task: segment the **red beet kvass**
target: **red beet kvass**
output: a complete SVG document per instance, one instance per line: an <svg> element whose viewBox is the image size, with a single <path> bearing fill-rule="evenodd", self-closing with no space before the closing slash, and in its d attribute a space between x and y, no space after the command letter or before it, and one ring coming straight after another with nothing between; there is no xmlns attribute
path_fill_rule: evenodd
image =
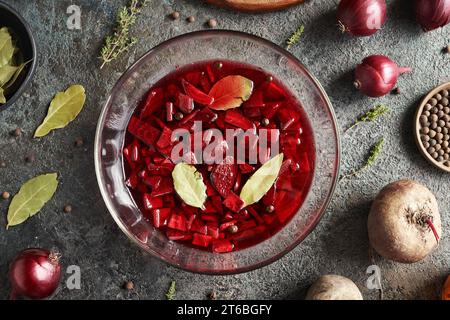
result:
<svg viewBox="0 0 450 320"><path fill-rule="evenodd" d="M272 236L285 226L300 208L310 188L314 172L315 152L313 133L305 112L298 101L282 83L262 70L249 65L230 61L207 61L179 68L163 78L150 89L130 120L123 150L126 182L135 201L145 218L170 239L194 247L219 253L234 251L254 245ZM227 129L247 129L258 135L263 129L270 129L269 140L275 140L284 160L275 183L259 201L243 208L239 195L242 188L255 171L267 160L271 150L258 143L253 145L247 140L243 147L248 153L245 158L229 157L222 163L207 164L189 154L182 157L182 161L191 163L202 176L206 189L207 199L202 209L187 205L176 193L172 176L175 165L172 152L177 142L172 140L172 133L180 128L188 130L192 136L199 132L205 136L208 129L217 129L225 135ZM225 86L214 90L231 77L246 79L246 84L252 84L247 89L249 94L239 106L225 110L217 110L218 99L214 100L212 92L232 90ZM257 162L249 163L252 150L258 154ZM202 151L208 143L201 143ZM235 148L240 147L237 140ZM197 125L201 120L201 128Z"/></svg>

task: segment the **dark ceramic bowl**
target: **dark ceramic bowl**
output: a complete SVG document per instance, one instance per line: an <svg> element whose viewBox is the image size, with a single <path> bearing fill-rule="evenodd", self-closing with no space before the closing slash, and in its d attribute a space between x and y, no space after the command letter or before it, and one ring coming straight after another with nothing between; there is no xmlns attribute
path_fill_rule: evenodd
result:
<svg viewBox="0 0 450 320"><path fill-rule="evenodd" d="M6 104L0 105L0 111L4 110L15 103L28 87L34 74L37 60L36 57L36 48L35 41L28 24L17 11L7 4L1 1L0 2L0 27L8 27L12 32L13 38L23 57L23 61L30 61L22 72L15 84L11 88L10 92L6 96L7 101Z"/></svg>

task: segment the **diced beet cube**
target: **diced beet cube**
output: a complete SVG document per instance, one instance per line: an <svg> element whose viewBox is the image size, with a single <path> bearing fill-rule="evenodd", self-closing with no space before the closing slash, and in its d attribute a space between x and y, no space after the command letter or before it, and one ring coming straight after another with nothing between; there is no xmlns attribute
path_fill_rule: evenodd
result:
<svg viewBox="0 0 450 320"><path fill-rule="evenodd" d="M208 222L217 222L219 220L218 216L217 216L213 214L202 214L200 217L203 221Z"/></svg>
<svg viewBox="0 0 450 320"><path fill-rule="evenodd" d="M228 240L213 240L212 243L212 251L216 253L224 253L233 251L234 245Z"/></svg>
<svg viewBox="0 0 450 320"><path fill-rule="evenodd" d="M148 210L162 208L164 205L163 199L160 197L153 198L151 195L146 193L146 194L143 195L143 200L144 208Z"/></svg>
<svg viewBox="0 0 450 320"><path fill-rule="evenodd" d="M234 186L233 185L233 190L235 193L239 193L240 189L241 189L241 185L242 177L241 172L237 172L236 180Z"/></svg>
<svg viewBox="0 0 450 320"><path fill-rule="evenodd" d="M287 192L281 191L276 193L280 194L279 198L277 197L275 205L275 211L279 221L283 224L287 222L291 218L293 213L291 203L300 203L302 194L300 192L290 191Z"/></svg>
<svg viewBox="0 0 450 320"><path fill-rule="evenodd" d="M152 211L153 220L153 224L156 228L160 228L161 226L165 226L167 223L167 221L171 212L171 209L169 208L159 208L161 209L156 209Z"/></svg>
<svg viewBox="0 0 450 320"><path fill-rule="evenodd" d="M198 212L198 208L193 207L188 205L184 203L182 203L181 206L181 210L188 216L195 216Z"/></svg>
<svg viewBox="0 0 450 320"><path fill-rule="evenodd" d="M146 174L146 175L143 179L144 184L145 184L153 189L158 188L162 180L162 177L160 176L148 176L148 174Z"/></svg>
<svg viewBox="0 0 450 320"><path fill-rule="evenodd" d="M139 180L139 179L136 173L131 173L129 177L125 182L127 186L133 189L134 189L138 186Z"/></svg>
<svg viewBox="0 0 450 320"><path fill-rule="evenodd" d="M219 226L219 230L222 231L223 231L227 229L231 226L236 224L237 222L236 220L233 220L223 223Z"/></svg>
<svg viewBox="0 0 450 320"><path fill-rule="evenodd" d="M168 122L173 121L174 109L173 103L171 102L167 102L166 105L166 119Z"/></svg>
<svg viewBox="0 0 450 320"><path fill-rule="evenodd" d="M291 128L295 128L294 124L298 124L299 117L297 111L296 113L293 109L286 107L285 107L278 109L277 116L280 123L281 130L286 130Z"/></svg>
<svg viewBox="0 0 450 320"><path fill-rule="evenodd" d="M201 234L207 234L207 227L205 223L198 218L193 221L190 231L195 232Z"/></svg>
<svg viewBox="0 0 450 320"><path fill-rule="evenodd" d="M233 109L232 109L225 111L225 122L230 124L238 128L240 128L244 130L248 130L253 128L253 122L248 119L243 115L239 112Z"/></svg>
<svg viewBox="0 0 450 320"><path fill-rule="evenodd" d="M264 90L264 96L266 101L276 102L285 100L286 97L283 89L281 88L276 84L272 81L266 83Z"/></svg>
<svg viewBox="0 0 450 320"><path fill-rule="evenodd" d="M216 226L216 228L212 227L208 227L208 235L210 236L214 239L218 239L219 237L219 230Z"/></svg>
<svg viewBox="0 0 450 320"><path fill-rule="evenodd" d="M128 130L131 134L143 142L150 146L156 145L155 144L160 135L160 131L157 129L133 116L130 120Z"/></svg>
<svg viewBox="0 0 450 320"><path fill-rule="evenodd" d="M256 88L251 96L243 105L244 108L260 108L265 106L265 103L263 95L263 88L259 87L257 88Z"/></svg>
<svg viewBox="0 0 450 320"><path fill-rule="evenodd" d="M169 228L181 231L185 231L187 230L186 225L186 219L184 215L182 214L177 213L173 213L170 218L168 224L168 226Z"/></svg>
<svg viewBox="0 0 450 320"><path fill-rule="evenodd" d="M266 233L267 229L267 227L263 225L260 225L252 229L248 229L233 235L229 237L233 242L237 243L250 240L250 239L254 238L258 238L258 239L267 237Z"/></svg>
<svg viewBox="0 0 450 320"><path fill-rule="evenodd" d="M276 192L275 191L275 186L272 186L267 193L263 196L262 201L265 206L274 205L275 201Z"/></svg>
<svg viewBox="0 0 450 320"><path fill-rule="evenodd" d="M156 156L154 157L153 158L153 162L156 164L161 164L166 158L162 156Z"/></svg>
<svg viewBox="0 0 450 320"><path fill-rule="evenodd" d="M190 240L194 237L192 235L181 231L175 230L168 230L167 229L166 234L169 240L176 241L185 241Z"/></svg>
<svg viewBox="0 0 450 320"><path fill-rule="evenodd" d="M211 242L212 238L211 236L195 233L193 236L192 244L198 246L204 247L208 247Z"/></svg>
<svg viewBox="0 0 450 320"><path fill-rule="evenodd" d="M223 214L223 211L222 200L220 196L214 195L215 196L211 196L211 203L214 207L215 208L215 212L220 213L218 214Z"/></svg>
<svg viewBox="0 0 450 320"><path fill-rule="evenodd" d="M299 171L302 173L306 173L311 171L311 168L309 160L308 155L306 152L302 152L300 155L300 167Z"/></svg>
<svg viewBox="0 0 450 320"><path fill-rule="evenodd" d="M204 213L208 214L209 213L217 213L217 209L210 200L209 200L205 202L203 212Z"/></svg>
<svg viewBox="0 0 450 320"><path fill-rule="evenodd" d="M202 76L202 78L200 80L200 85L202 89L204 92L208 92L210 91L212 86L211 87L211 83L210 83L208 78L206 76Z"/></svg>
<svg viewBox="0 0 450 320"><path fill-rule="evenodd" d="M171 145L172 145L171 136L172 138L172 129L171 131L168 127L164 127L164 128L157 142L157 146L160 148L165 148Z"/></svg>
<svg viewBox="0 0 450 320"><path fill-rule="evenodd" d="M133 117L130 121L128 129L128 131L138 139L146 144L146 145L150 146L154 146L160 134L160 131L156 128L137 119L137 118Z"/></svg>
<svg viewBox="0 0 450 320"><path fill-rule="evenodd" d="M166 99L170 99L173 103L176 99L176 98L180 92L180 91L179 87L175 84L172 83L167 86L166 93Z"/></svg>
<svg viewBox="0 0 450 320"><path fill-rule="evenodd" d="M208 107L204 107L204 108L199 111L201 112L198 112L195 118L196 121L200 121L208 123L211 123L217 120L218 116L217 114Z"/></svg>
<svg viewBox="0 0 450 320"><path fill-rule="evenodd" d="M242 222L239 226L239 231L244 231L246 230L255 228L257 225L257 223L253 220L249 220Z"/></svg>
<svg viewBox="0 0 450 320"><path fill-rule="evenodd" d="M236 214L235 213L234 218L238 220L239 221L244 221L249 219L250 217L250 215L246 209L244 209L242 210Z"/></svg>
<svg viewBox="0 0 450 320"><path fill-rule="evenodd" d="M190 97L184 94L180 93L179 93L177 97L176 104L177 106L183 113L188 114L192 112L194 108L194 100Z"/></svg>
<svg viewBox="0 0 450 320"><path fill-rule="evenodd" d="M186 219L186 228L189 232L191 230L194 220L196 219L196 215L194 214L192 215Z"/></svg>
<svg viewBox="0 0 450 320"><path fill-rule="evenodd" d="M290 169L292 162L292 160L291 159L287 159L285 160L284 160L281 166L279 171L279 175L278 176L280 177L286 174L290 174Z"/></svg>
<svg viewBox="0 0 450 320"><path fill-rule="evenodd" d="M251 206L250 206L246 208L248 209L247 210L251 215L257 222L259 224L263 224L264 222L263 220L256 210Z"/></svg>
<svg viewBox="0 0 450 320"><path fill-rule="evenodd" d="M173 182L171 178L168 178L164 177L156 188L152 188L151 196L155 197L162 196L168 194L170 194L174 192Z"/></svg>
<svg viewBox="0 0 450 320"><path fill-rule="evenodd" d="M244 204L244 203L241 198L234 193L230 191L228 195L223 202L224 205L232 211L234 212L238 212L243 208Z"/></svg>
<svg viewBox="0 0 450 320"><path fill-rule="evenodd" d="M225 117L224 113L219 113L218 116L217 121L216 119L215 124L219 129L224 130L226 126L225 127L225 123L224 119Z"/></svg>
<svg viewBox="0 0 450 320"><path fill-rule="evenodd" d="M131 150L131 160L134 162L139 162L140 158L140 153L139 146L137 144L133 144Z"/></svg>
<svg viewBox="0 0 450 320"><path fill-rule="evenodd" d="M175 205L175 200L173 196L171 195L166 195L162 197L164 198L163 199L164 207L169 208L174 208L176 204Z"/></svg>
<svg viewBox="0 0 450 320"><path fill-rule="evenodd" d="M211 64L209 64L206 66L206 70L208 78L211 83L215 83L216 82L216 78L214 72L213 72Z"/></svg>
<svg viewBox="0 0 450 320"><path fill-rule="evenodd" d="M223 219L225 221L229 221L233 219L234 217L232 213L228 211L224 216Z"/></svg>
<svg viewBox="0 0 450 320"><path fill-rule="evenodd" d="M191 84L183 79L182 81L182 85L186 94L190 97L196 102L203 105L207 106L211 105L214 101L214 99Z"/></svg>
<svg viewBox="0 0 450 320"><path fill-rule="evenodd" d="M266 105L260 109L262 114L264 115L264 117L270 120L271 120L276 113L278 109L282 106L282 103L280 102L268 102L270 103L266 103Z"/></svg>
<svg viewBox="0 0 450 320"><path fill-rule="evenodd" d="M260 118L262 113L260 107L244 107L243 110L243 112L246 117L253 118Z"/></svg>
<svg viewBox="0 0 450 320"><path fill-rule="evenodd" d="M185 115L181 121L180 120L180 124L186 124L194 119L200 111L200 109L199 109L195 110L196 111L190 113L190 114Z"/></svg>
<svg viewBox="0 0 450 320"><path fill-rule="evenodd" d="M270 225L275 221L276 217L276 215L272 214L265 214L261 216L264 221L266 225Z"/></svg>
<svg viewBox="0 0 450 320"><path fill-rule="evenodd" d="M157 110L163 106L164 95L164 91L160 88L157 88L149 92L146 98L145 103L140 114L140 119L144 119L151 115Z"/></svg>
<svg viewBox="0 0 450 320"><path fill-rule="evenodd" d="M136 167L136 163L132 160L131 155L131 150L132 146L130 145L126 147L124 147L123 152L124 157L127 163L130 167L132 169L134 169Z"/></svg>
<svg viewBox="0 0 450 320"><path fill-rule="evenodd" d="M194 72L190 72L185 75L185 80L195 86L197 86L199 85L201 80L203 77L203 73L199 71L192 71Z"/></svg>
<svg viewBox="0 0 450 320"><path fill-rule="evenodd" d="M255 169L252 165L245 163L243 164L239 164L239 168L242 174L245 174L253 172Z"/></svg>
<svg viewBox="0 0 450 320"><path fill-rule="evenodd" d="M161 130L162 130L166 127L166 123L162 121L159 117L154 116L150 116L148 120L149 123L154 126Z"/></svg>
<svg viewBox="0 0 450 320"><path fill-rule="evenodd" d="M172 171L170 167L163 165L162 164L158 165L150 163L147 167L148 175L151 176L158 175L168 177L166 176L171 176Z"/></svg>

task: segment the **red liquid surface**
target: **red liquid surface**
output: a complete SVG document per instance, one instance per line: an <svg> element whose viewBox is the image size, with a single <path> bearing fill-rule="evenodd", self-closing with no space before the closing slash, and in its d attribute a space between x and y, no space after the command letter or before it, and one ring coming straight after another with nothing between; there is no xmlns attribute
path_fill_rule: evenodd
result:
<svg viewBox="0 0 450 320"><path fill-rule="evenodd" d="M261 69L231 61L208 61L179 68L163 78L150 89L130 121L123 151L126 182L136 203L145 217L171 240L182 242L190 246L219 253L239 250L262 242L282 229L298 211L305 199L313 178L315 159L315 148L312 130L306 115L299 102L281 82ZM193 121L203 119L202 129L217 128L225 134L225 129L232 128L239 122L251 123L257 131L262 128L279 130L279 152L284 154L284 161L276 182L260 201L244 208L239 209L239 194L245 183L262 164L239 165L233 164L218 168L216 164L195 164L196 169L202 174L208 196L204 210L186 205L176 193L173 185L172 172L175 165L170 158L173 145L170 139L171 131L181 127L194 131ZM182 83L183 79L207 95L212 86L221 79L230 75L244 76L254 82L253 91L250 99L237 108L222 111L212 110L198 102L192 102ZM185 108L194 106L193 110Z"/></svg>

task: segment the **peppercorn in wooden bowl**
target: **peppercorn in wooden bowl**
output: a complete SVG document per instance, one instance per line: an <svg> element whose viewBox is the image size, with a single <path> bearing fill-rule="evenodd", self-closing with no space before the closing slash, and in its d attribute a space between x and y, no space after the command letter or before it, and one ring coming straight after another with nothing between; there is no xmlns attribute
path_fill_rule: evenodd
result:
<svg viewBox="0 0 450 320"><path fill-rule="evenodd" d="M432 164L436 167L450 173L450 82L441 85L429 92L422 101L417 110L415 118L414 134L416 142L423 156Z"/></svg>

